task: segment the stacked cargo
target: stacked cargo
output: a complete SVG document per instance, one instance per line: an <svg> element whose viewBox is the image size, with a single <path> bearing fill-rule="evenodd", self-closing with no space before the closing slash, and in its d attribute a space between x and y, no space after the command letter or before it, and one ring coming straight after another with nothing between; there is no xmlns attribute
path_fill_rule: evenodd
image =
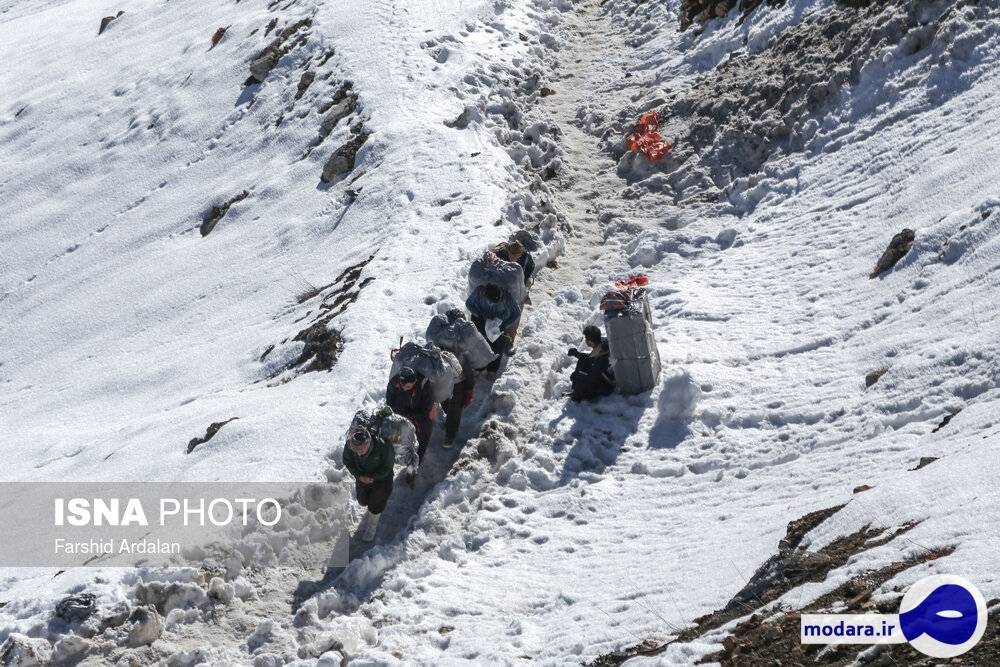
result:
<svg viewBox="0 0 1000 667"><path fill-rule="evenodd" d="M651 312L647 295L648 277L641 275L616 282L601 300L601 309L604 313L606 332L610 350L611 361L617 387L622 394L635 394L650 390L656 385L661 369L661 365L655 339Z"/></svg>

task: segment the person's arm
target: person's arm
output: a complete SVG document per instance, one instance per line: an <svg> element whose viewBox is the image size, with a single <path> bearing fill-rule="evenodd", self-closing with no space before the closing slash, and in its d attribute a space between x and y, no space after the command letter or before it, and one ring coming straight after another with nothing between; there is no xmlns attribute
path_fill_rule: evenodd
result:
<svg viewBox="0 0 1000 667"><path fill-rule="evenodd" d="M356 457L350 447L351 446L345 445L342 457L342 462L347 469L354 477L358 477L360 475L360 471Z"/></svg>
<svg viewBox="0 0 1000 667"><path fill-rule="evenodd" d="M535 264L531 255L531 254L525 251L525 262L523 267L525 284L529 286L535 269Z"/></svg>
<svg viewBox="0 0 1000 667"><path fill-rule="evenodd" d="M521 315L521 309L519 305L512 300L508 300L508 310L507 317L502 321L501 330L507 331L512 325L518 321Z"/></svg>
<svg viewBox="0 0 1000 667"><path fill-rule="evenodd" d="M396 411L399 404L399 391L396 387L394 381L390 380L386 388L385 401L386 405Z"/></svg>
<svg viewBox="0 0 1000 667"><path fill-rule="evenodd" d="M424 378L417 392L418 404L418 414L427 415L430 411L435 403L433 395L433 389L430 380Z"/></svg>
<svg viewBox="0 0 1000 667"><path fill-rule="evenodd" d="M390 478L394 475L395 451L393 447L390 443L383 441L382 449L379 453L381 457L380 463L375 472L371 475L373 479L382 480Z"/></svg>

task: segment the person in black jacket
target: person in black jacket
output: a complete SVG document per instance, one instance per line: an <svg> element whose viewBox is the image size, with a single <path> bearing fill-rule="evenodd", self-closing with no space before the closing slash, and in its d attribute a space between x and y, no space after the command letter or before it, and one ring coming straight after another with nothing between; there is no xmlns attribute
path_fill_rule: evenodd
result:
<svg viewBox="0 0 1000 667"><path fill-rule="evenodd" d="M413 423L417 436L419 461L423 459L432 435L434 411L434 398L430 381L409 367L403 367L389 382L386 392L386 403L395 413L407 418Z"/></svg>
<svg viewBox="0 0 1000 667"><path fill-rule="evenodd" d="M574 347L569 350L568 354L577 359L576 368L570 377L572 385L570 396L574 401L591 400L609 395L614 391L614 376L610 364L609 347L599 328L595 326L589 326L584 329L584 335L587 346L591 348L590 353L582 353Z"/></svg>

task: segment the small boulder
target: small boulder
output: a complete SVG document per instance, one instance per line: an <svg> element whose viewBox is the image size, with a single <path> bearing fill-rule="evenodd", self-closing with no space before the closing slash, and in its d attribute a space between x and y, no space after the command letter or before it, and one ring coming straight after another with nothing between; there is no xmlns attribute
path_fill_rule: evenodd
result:
<svg viewBox="0 0 1000 667"><path fill-rule="evenodd" d="M892 238L886 251L882 255L868 278L873 279L885 272L893 268L911 249L915 238L915 234L914 230L906 228Z"/></svg>
<svg viewBox="0 0 1000 667"><path fill-rule="evenodd" d="M915 468L910 469L910 471L915 471L919 470L936 461L940 457L933 457L928 456L920 458Z"/></svg>
<svg viewBox="0 0 1000 667"><path fill-rule="evenodd" d="M874 385L888 370L887 368L881 368L872 371L867 374L865 378L866 389Z"/></svg>
<svg viewBox="0 0 1000 667"><path fill-rule="evenodd" d="M210 49L215 47L223 38L228 28L228 26L224 27L219 27L213 34L211 38L211 44Z"/></svg>
<svg viewBox="0 0 1000 667"><path fill-rule="evenodd" d="M116 15L103 17L100 25L98 35L101 35L110 24L119 17L124 14L124 10L120 10Z"/></svg>
<svg viewBox="0 0 1000 667"><path fill-rule="evenodd" d="M128 631L127 642L127 647L134 648L151 644L161 636L164 626L162 619L154 607L150 606L142 606L133 610L128 620L130 627Z"/></svg>
<svg viewBox="0 0 1000 667"><path fill-rule="evenodd" d="M865 484L857 486L853 490L853 494L861 493L872 489L873 487L869 485Z"/></svg>
<svg viewBox="0 0 1000 667"><path fill-rule="evenodd" d="M38 638L32 638L19 633L11 633L0 647L0 664L4 667L30 667L51 664L52 648L48 641Z"/></svg>
<svg viewBox="0 0 1000 667"><path fill-rule="evenodd" d="M467 107L453 120L444 122L445 126L455 129L463 129L467 128L472 119L474 111L472 107Z"/></svg>
<svg viewBox="0 0 1000 667"><path fill-rule="evenodd" d="M55 644L52 657L54 664L75 664L92 651L94 650L94 644L90 640L75 634L63 635Z"/></svg>
<svg viewBox="0 0 1000 667"><path fill-rule="evenodd" d="M316 74L311 69L302 74L298 83L295 98L297 100L301 98L315 79Z"/></svg>
<svg viewBox="0 0 1000 667"><path fill-rule="evenodd" d="M367 140L369 133L362 131L337 149L333 153L324 165L321 177L322 182L330 182L351 172L354 168L358 152Z"/></svg>

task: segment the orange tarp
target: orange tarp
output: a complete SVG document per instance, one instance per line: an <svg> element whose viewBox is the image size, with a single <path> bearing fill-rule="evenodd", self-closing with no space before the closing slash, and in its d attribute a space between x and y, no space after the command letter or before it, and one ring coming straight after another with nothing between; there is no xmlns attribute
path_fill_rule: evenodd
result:
<svg viewBox="0 0 1000 667"><path fill-rule="evenodd" d="M673 144L663 138L659 132L660 119L658 113L654 111L644 113L640 118L637 130L629 135L627 139L628 146L630 151L638 151L651 161L659 160L671 150Z"/></svg>

